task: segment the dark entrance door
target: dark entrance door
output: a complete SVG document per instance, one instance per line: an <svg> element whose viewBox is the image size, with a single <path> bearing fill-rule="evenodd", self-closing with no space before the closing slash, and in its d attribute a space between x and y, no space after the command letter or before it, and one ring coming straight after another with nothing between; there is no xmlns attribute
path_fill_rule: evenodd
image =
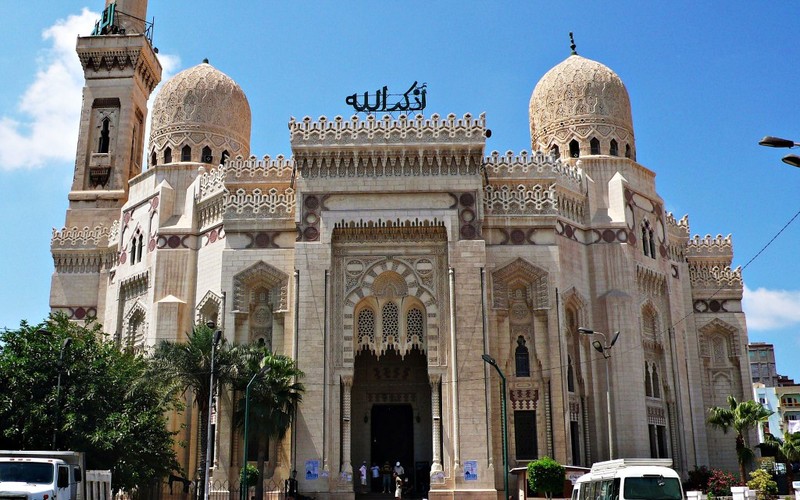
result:
<svg viewBox="0 0 800 500"><path fill-rule="evenodd" d="M381 465L388 461L392 467L399 461L405 469L406 475L412 482L414 471L414 443L413 413L411 405L407 404L372 405L371 413L371 456L375 462Z"/></svg>

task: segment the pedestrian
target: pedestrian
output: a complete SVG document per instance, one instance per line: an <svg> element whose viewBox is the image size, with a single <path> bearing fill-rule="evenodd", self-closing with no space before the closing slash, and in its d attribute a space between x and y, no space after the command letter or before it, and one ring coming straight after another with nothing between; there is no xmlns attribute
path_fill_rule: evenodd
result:
<svg viewBox="0 0 800 500"><path fill-rule="evenodd" d="M397 473L394 474L395 486L395 498L402 498L402 494L403 480Z"/></svg>
<svg viewBox="0 0 800 500"><path fill-rule="evenodd" d="M394 473L398 475L401 479L405 477L405 472L403 467L400 462L401 461L397 461L395 466L394 469Z"/></svg>
<svg viewBox="0 0 800 500"><path fill-rule="evenodd" d="M359 468L362 490L366 490L367 480L367 468L366 463L367 462L363 461L361 467Z"/></svg>
<svg viewBox="0 0 800 500"><path fill-rule="evenodd" d="M370 468L371 474L371 491L375 492L379 492L380 480L380 467L374 461L372 467Z"/></svg>
<svg viewBox="0 0 800 500"><path fill-rule="evenodd" d="M387 460L382 468L382 478L383 482L382 487L383 493L391 493L392 469L390 464Z"/></svg>

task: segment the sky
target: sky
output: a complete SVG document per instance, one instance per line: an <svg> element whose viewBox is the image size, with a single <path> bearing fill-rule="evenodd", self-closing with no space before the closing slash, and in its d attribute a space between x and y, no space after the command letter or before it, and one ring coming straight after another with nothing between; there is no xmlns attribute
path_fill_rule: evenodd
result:
<svg viewBox="0 0 800 500"><path fill-rule="evenodd" d="M373 91L385 85L402 93L414 80L427 83L427 114L484 114L492 132L485 153L529 150L528 101L537 82L548 70L569 56L569 32L574 31L578 54L607 65L619 75L630 93L639 163L656 172L656 184L668 210L678 218L688 213L692 235L733 235L734 267L742 265L745 284L744 302L750 341L775 344L778 372L800 381L800 260L796 251L800 243L800 171L780 161L790 151L761 147L757 143L765 134L800 140L798 85L800 81L800 46L796 33L800 2L691 1L643 2L639 0L478 2L474 1L242 1L227 3L209 0L151 2L148 13L166 78L205 59L238 82L248 97L253 115L251 150L255 156L290 154L288 123L290 117L352 115L344 97L356 92ZM38 0L34 2L0 2L0 17L8 20L0 38L0 206L5 228L0 234L0 328L17 328L21 320L37 323L47 316L52 260L49 249L52 228L62 228L75 160L83 77L75 51L76 35L89 34L104 5L103 0Z"/></svg>

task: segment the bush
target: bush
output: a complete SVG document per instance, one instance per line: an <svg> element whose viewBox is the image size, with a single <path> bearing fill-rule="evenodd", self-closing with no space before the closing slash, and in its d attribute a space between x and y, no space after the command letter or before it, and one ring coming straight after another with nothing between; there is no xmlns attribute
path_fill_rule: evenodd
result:
<svg viewBox="0 0 800 500"><path fill-rule="evenodd" d="M554 494L561 495L564 489L565 469L561 464L549 457L544 457L528 464L527 471L528 482L531 489L545 494L547 498L552 498Z"/></svg>
<svg viewBox="0 0 800 500"><path fill-rule="evenodd" d="M684 484L684 491L697 491L708 492L708 484L712 474L711 470L706 466L697 467L688 473L688 479Z"/></svg>
<svg viewBox="0 0 800 500"><path fill-rule="evenodd" d="M258 468L254 465L248 463L240 472L240 478L246 474L246 486L251 487L257 485L260 475Z"/></svg>
<svg viewBox="0 0 800 500"><path fill-rule="evenodd" d="M711 475L708 481L708 485L706 493L716 496L731 496L731 487L739 485L740 481L731 473L712 468Z"/></svg>
<svg viewBox="0 0 800 500"><path fill-rule="evenodd" d="M763 469L758 469L749 474L752 479L746 483L749 489L757 490L757 500L768 500L776 497L778 493L777 483L773 479L770 473Z"/></svg>

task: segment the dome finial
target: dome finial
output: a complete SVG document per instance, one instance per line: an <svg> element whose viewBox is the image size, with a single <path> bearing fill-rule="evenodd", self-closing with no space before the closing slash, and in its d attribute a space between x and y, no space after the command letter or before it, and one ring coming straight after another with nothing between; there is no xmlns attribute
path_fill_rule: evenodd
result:
<svg viewBox="0 0 800 500"><path fill-rule="evenodd" d="M204 58L202 62L206 64L209 64L209 60L208 58Z"/></svg>
<svg viewBox="0 0 800 500"><path fill-rule="evenodd" d="M571 42L570 46L571 50L571 55L578 55L576 51L576 45L574 41L574 39L573 32L569 32L570 42Z"/></svg>

